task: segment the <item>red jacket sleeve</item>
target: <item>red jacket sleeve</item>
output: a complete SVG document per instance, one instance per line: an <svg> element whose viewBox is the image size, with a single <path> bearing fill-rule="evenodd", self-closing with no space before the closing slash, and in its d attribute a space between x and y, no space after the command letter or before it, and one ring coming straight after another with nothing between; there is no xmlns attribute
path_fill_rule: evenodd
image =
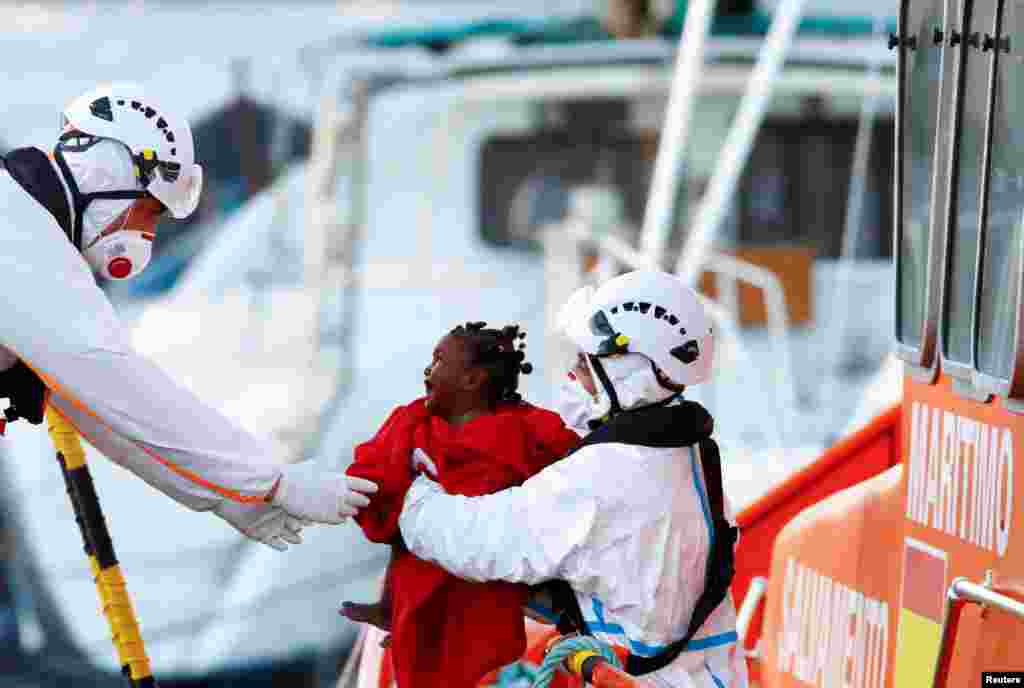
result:
<svg viewBox="0 0 1024 688"><path fill-rule="evenodd" d="M355 519L362 528L367 538L375 542L391 542L398 534L398 520L406 491L412 483L412 475L409 463L412 447L414 429L421 416L418 406L419 401L412 404L395 409L372 439L356 447L352 464L346 471L347 475L365 478L378 483L378 492L370 497L370 505L362 509Z"/></svg>

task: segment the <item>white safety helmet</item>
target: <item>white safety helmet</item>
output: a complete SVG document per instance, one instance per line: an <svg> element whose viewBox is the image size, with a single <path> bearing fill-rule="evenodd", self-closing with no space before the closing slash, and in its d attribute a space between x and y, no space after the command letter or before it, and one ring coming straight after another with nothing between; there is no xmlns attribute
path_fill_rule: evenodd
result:
<svg viewBox="0 0 1024 688"><path fill-rule="evenodd" d="M164 204L176 219L185 219L195 210L199 202L203 181L203 168L196 163L192 133L187 121L148 96L137 84L119 83L102 86L75 99L62 113L62 132L74 130L96 137L116 140L127 146L133 155L142 184L149 193Z"/></svg>
<svg viewBox="0 0 1024 688"><path fill-rule="evenodd" d="M652 270L638 270L613 278L597 289L584 287L576 291L562 310L560 317L562 330L584 353L599 357L630 353L641 354L650 360L672 383L690 386L710 378L714 349L712 322L698 294L671 274Z"/></svg>

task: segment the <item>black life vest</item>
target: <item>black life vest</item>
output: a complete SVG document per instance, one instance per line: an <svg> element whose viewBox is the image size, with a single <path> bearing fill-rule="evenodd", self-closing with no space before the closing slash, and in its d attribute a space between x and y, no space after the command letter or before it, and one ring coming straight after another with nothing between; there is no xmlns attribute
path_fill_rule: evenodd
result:
<svg viewBox="0 0 1024 688"><path fill-rule="evenodd" d="M0 157L0 168L6 171L16 183L51 214L70 241L72 237L74 224L68 199L63 186L47 155L37 148L28 147L13 150ZM36 426L44 421L46 387L43 382L24 362L19 360L14 366L0 373L0 398L8 398L9 406L3 410L0 434L3 434L3 426L8 422L24 419Z"/></svg>
<svg viewBox="0 0 1024 688"><path fill-rule="evenodd" d="M75 224L72 211L65 188L46 153L34 147L26 147L12 150L0 157L0 164L10 175L12 179L50 213L70 241L74 244L73 228Z"/></svg>

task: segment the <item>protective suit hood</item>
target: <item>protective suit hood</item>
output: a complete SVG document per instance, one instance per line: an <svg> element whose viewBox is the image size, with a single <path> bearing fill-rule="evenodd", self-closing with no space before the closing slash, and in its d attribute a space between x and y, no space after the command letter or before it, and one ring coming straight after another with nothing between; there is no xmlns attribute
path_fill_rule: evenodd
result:
<svg viewBox="0 0 1024 688"><path fill-rule="evenodd" d="M668 389L659 382L650 359L641 354L625 354L601 358L599 364L613 391L618 407L615 412L630 411L667 403L680 394L675 391ZM598 391L597 399L593 398L573 376L563 382L556 403L556 410L568 426L581 435L587 434L595 424L611 416L615 403L593 361L588 356L588 365Z"/></svg>
<svg viewBox="0 0 1024 688"><path fill-rule="evenodd" d="M60 169L72 206L72 242L97 276L111 280L131 279L143 271L151 259L154 232L152 226L147 226L142 213L132 214L138 208L137 203L149 196L140 181L138 164L125 145L117 141L92 137L71 132L64 134L54 151L54 161Z"/></svg>
<svg viewBox="0 0 1024 688"><path fill-rule="evenodd" d="M654 404L664 403L680 394L663 386L658 380L651 360L641 354L624 354L617 356L600 358L599 362L614 392L620 411L630 411ZM598 390L598 400L596 404L597 418L602 417L612 411L612 400L609 392L601 382L593 361L591 359L590 364Z"/></svg>
<svg viewBox="0 0 1024 688"><path fill-rule="evenodd" d="M87 195L107 192L144 191L138 181L130 153L124 145L112 140L100 140L88 147L62 147L61 152L80 194ZM133 204L133 199L120 199L98 198L88 204L83 214L81 247L89 246L113 221Z"/></svg>

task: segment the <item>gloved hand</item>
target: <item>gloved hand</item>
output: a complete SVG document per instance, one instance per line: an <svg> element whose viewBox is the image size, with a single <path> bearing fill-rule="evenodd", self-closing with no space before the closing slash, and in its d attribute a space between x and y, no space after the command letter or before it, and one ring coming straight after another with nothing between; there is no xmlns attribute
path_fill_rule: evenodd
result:
<svg viewBox="0 0 1024 688"><path fill-rule="evenodd" d="M437 468L430 456L421 448L415 448L412 453L411 458L411 462L413 471L419 474L425 474L435 481L437 480Z"/></svg>
<svg viewBox="0 0 1024 688"><path fill-rule="evenodd" d="M378 489L376 483L360 478L323 470L313 460L283 465L280 477L271 494L271 503L294 516L319 523L338 524L357 513L359 508L367 506L370 502L366 495L376 493Z"/></svg>
<svg viewBox="0 0 1024 688"><path fill-rule="evenodd" d="M249 538L260 542L279 551L286 551L289 543L297 545L303 542L299 531L310 522L289 515L281 509L266 503L246 504L224 499L212 512L222 518Z"/></svg>
<svg viewBox="0 0 1024 688"><path fill-rule="evenodd" d="M19 360L14 366L0 373L0 398L8 398L11 410L20 417L35 425L42 424L44 416L46 387L40 379L29 367Z"/></svg>

